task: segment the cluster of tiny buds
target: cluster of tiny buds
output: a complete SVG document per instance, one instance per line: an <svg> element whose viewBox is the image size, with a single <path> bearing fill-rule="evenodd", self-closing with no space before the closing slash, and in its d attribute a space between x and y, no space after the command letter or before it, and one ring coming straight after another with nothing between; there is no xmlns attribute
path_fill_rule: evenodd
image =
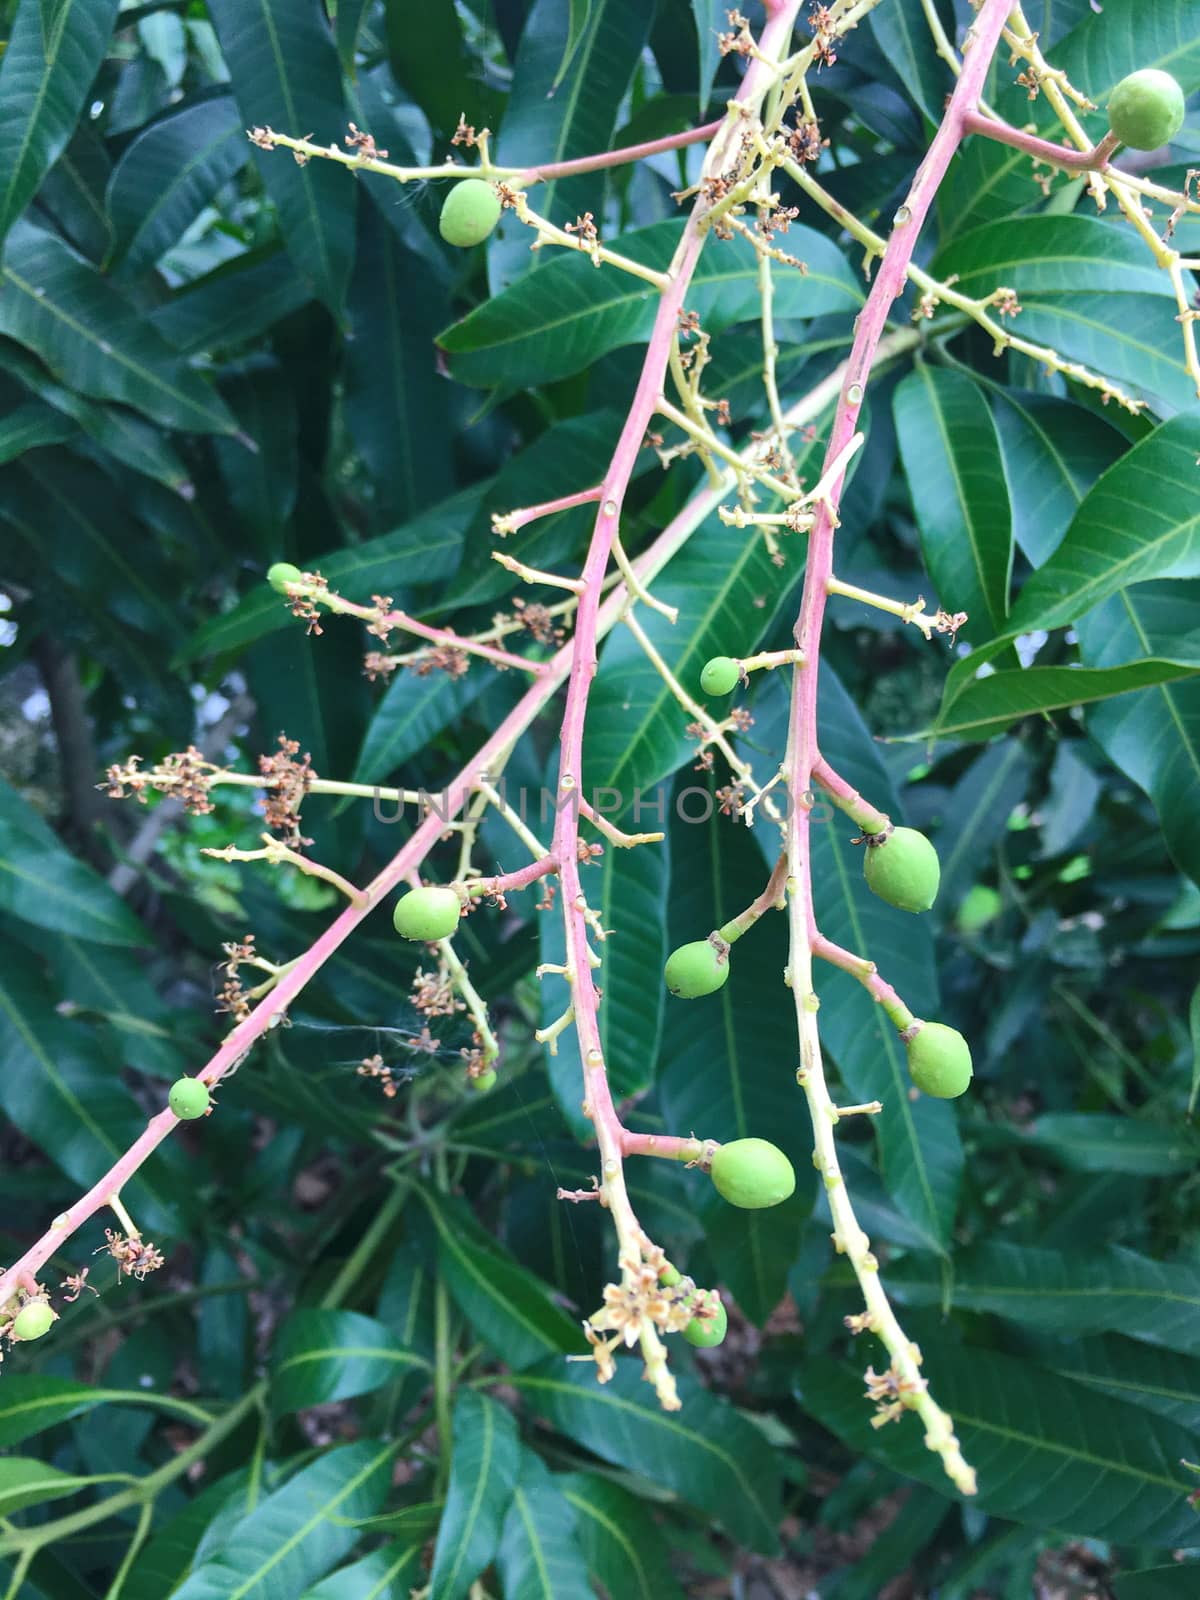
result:
<svg viewBox="0 0 1200 1600"><path fill-rule="evenodd" d="M141 770L141 756L133 755L123 765L115 764L108 767L106 784L100 786L111 798L122 799L132 796L141 804L147 804L149 790L168 791L192 815L205 815L215 810L209 796L215 769L193 745L184 751L170 754L153 769Z"/></svg>
<svg viewBox="0 0 1200 1600"><path fill-rule="evenodd" d="M165 1259L161 1252L151 1243L143 1240L137 1233L128 1235L106 1228L105 1233L106 1243L97 1249L96 1254L107 1253L117 1262L119 1270L118 1278L128 1276L143 1281L152 1272L162 1267Z"/></svg>
<svg viewBox="0 0 1200 1600"><path fill-rule="evenodd" d="M300 833L300 811L303 800L311 788L315 775L308 752L298 761L299 743L281 734L278 739L279 749L275 754L259 756L259 770L265 781L264 821L273 834L281 835L290 848L297 849L312 843Z"/></svg>
<svg viewBox="0 0 1200 1600"><path fill-rule="evenodd" d="M876 1410L871 1420L873 1427L878 1428L901 1418L905 1410L913 1405L917 1396L928 1388L927 1380L920 1378L908 1378L897 1371L893 1362L881 1375L870 1366L864 1375L866 1397L876 1403Z"/></svg>

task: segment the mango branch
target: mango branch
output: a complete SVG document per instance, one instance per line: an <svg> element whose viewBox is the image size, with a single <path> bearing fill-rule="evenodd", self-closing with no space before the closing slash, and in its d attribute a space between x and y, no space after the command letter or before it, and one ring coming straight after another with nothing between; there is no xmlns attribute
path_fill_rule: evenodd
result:
<svg viewBox="0 0 1200 1600"><path fill-rule="evenodd" d="M557 792L560 803L578 789L582 781L584 727L591 683L597 668L597 627L601 587L618 533L621 506L650 422L661 401L663 385L686 294L706 238L707 201L700 197L693 206L668 272L634 396L603 483L603 493L582 573L583 590L576 616L575 644L561 731ZM589 955L587 904L580 878L578 816L574 806L564 803L557 817L551 851L560 859L567 973L579 1051L585 1077L583 1106L597 1133L603 1195L617 1231L621 1285L609 1287L638 1307L644 1292L645 1268L653 1265L654 1253L636 1217L626 1189L623 1168L623 1129L612 1099L598 1019L599 994L592 979ZM723 172L738 157L742 115L759 104L775 75L769 63L786 48L801 0L788 0L770 16L758 45L762 58L751 62L728 118L710 148L704 164L704 176ZM659 1330L651 1316L637 1314L646 1373L665 1409L677 1409L680 1405ZM608 1344L594 1344L602 1377L607 1371L599 1352L611 1360Z"/></svg>
<svg viewBox="0 0 1200 1600"><path fill-rule="evenodd" d="M975 1473L963 1457L950 1417L936 1404L920 1371L920 1353L900 1327L879 1278L878 1263L851 1204L840 1167L834 1133L838 1112L825 1080L817 1022L818 1001L813 980L813 953L819 935L813 899L809 803L818 765L818 660L830 579L841 479L839 474L819 503L809 536L806 575L793 637L805 660L794 668L786 765L792 802L785 825L790 935L789 977L795 1006L800 1050L799 1078L807 1100L814 1134L814 1162L826 1187L837 1248L849 1258L867 1309L856 1325L879 1336L891 1360L886 1374L867 1373L868 1396L879 1403L878 1420L894 1420L910 1408L922 1418L928 1447L940 1455L948 1476L964 1494L975 1492ZM950 163L966 132L966 114L976 105L1010 8L1010 0L984 0L964 45L964 65L942 121L921 164L888 241L865 304L859 316L826 453L823 481L855 432L872 361L893 303L903 288L918 235Z"/></svg>
<svg viewBox="0 0 1200 1600"><path fill-rule="evenodd" d="M571 639L550 659L548 672L534 683L493 734L438 795L314 778L308 792L436 804L391 862L364 891L364 905L347 907L309 949L279 970L285 974L196 1074L211 1087L236 1068L371 911L419 867L473 791L483 789L503 798L491 783L512 746L566 682L576 646ZM0 1276L0 1306L4 1305L22 1282L35 1280L39 1270L73 1233L106 1207L110 1194L119 1192L181 1120L166 1109L149 1120L142 1134L95 1184L57 1217L36 1241ZM715 485L701 490L632 564L642 583L649 584L668 565L734 486L736 476L730 470ZM844 368L837 368L800 399L786 413L790 425L803 426L821 416L838 392ZM179 774L137 767L113 770L131 788L160 787L176 793L184 781ZM630 596L618 582L598 612L596 638L605 637L620 621ZM882 365L910 352L918 343L917 333L902 328L881 343L877 357ZM271 789L276 780L212 767L212 783ZM539 844L533 854L546 854Z"/></svg>

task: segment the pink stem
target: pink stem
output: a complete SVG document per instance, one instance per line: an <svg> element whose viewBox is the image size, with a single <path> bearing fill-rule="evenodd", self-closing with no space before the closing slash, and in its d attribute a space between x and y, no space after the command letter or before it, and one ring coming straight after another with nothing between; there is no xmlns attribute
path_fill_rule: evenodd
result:
<svg viewBox="0 0 1200 1600"><path fill-rule="evenodd" d="M501 519L506 524L505 534L514 532L536 520L577 506L599 500L603 491L600 485L563 496L557 499L518 509Z"/></svg>
<svg viewBox="0 0 1200 1600"><path fill-rule="evenodd" d="M912 1013L892 986L885 981L875 969L874 963L856 955L817 933L812 940L813 955L845 971L855 977L885 1009L898 1027L907 1026L912 1019Z"/></svg>
<svg viewBox="0 0 1200 1600"><path fill-rule="evenodd" d="M691 1137L687 1138L649 1133L638 1133L622 1127L620 1137L621 1153L626 1156L637 1155L656 1157L681 1162L706 1164L718 1145L713 1141L706 1141Z"/></svg>
<svg viewBox="0 0 1200 1600"><path fill-rule="evenodd" d="M1119 142L1110 132L1096 145L1085 152L1052 143L970 108L962 116L962 132L978 134L1020 149L1042 161L1070 171L1103 170Z"/></svg>
<svg viewBox="0 0 1200 1600"><path fill-rule="evenodd" d="M387 627L400 629L432 642L482 657L499 666L523 670L536 676L546 674L550 669L550 663L534 661L493 646L460 636L452 630L435 628L420 622L400 611L386 613L382 621Z"/></svg>
<svg viewBox="0 0 1200 1600"><path fill-rule="evenodd" d="M830 765L824 758L818 755L812 766L812 781L828 795L838 807L849 815L863 828L874 833L885 831L891 821L886 815L875 808L839 774Z"/></svg>
<svg viewBox="0 0 1200 1600"><path fill-rule="evenodd" d="M585 173L638 161L646 157L695 144L713 136L721 129L723 118L709 124L657 139L611 151L523 169L519 175L520 182L528 183Z"/></svg>
<svg viewBox="0 0 1200 1600"><path fill-rule="evenodd" d="M976 104L1011 5L1011 0L985 0L964 42L964 64L944 117L917 172L902 209L906 219L894 226L864 307L857 318L853 342L820 476L824 476L855 434L874 354L893 303L903 291L916 240L947 168L966 131L968 114ZM810 808L799 800L811 789L819 757L817 737L818 662L828 583L832 574L834 523L830 510L840 497L844 475L838 476L816 508L816 518L809 533L806 576L793 637L805 657L794 674L788 749L789 784L793 802L788 811L789 859L801 866L796 883L811 946L819 936L813 907L809 832Z"/></svg>
<svg viewBox="0 0 1200 1600"><path fill-rule="evenodd" d="M468 881L466 887L471 894L491 895L524 888L544 877L559 872L558 860L552 856L546 856L510 873L494 877Z"/></svg>
<svg viewBox="0 0 1200 1600"><path fill-rule="evenodd" d="M603 495L581 577L584 585L576 615L574 652L560 737L559 805L552 848L562 864L563 911L566 928L566 965L573 974L574 1019L585 1080L585 1105L594 1122L606 1171L610 1157L617 1171L625 1133L612 1100L602 1048L598 1014L599 996L591 975L586 914L578 854L578 809L566 799L581 786L584 726L591 683L597 669L597 617L601 588L618 528L621 506L649 425L657 408L686 294L707 235L702 223L709 202L700 197L694 205L668 272L669 285L662 293L634 397L602 486ZM791 30L802 0L787 0L768 21L760 42L764 54L769 55L780 37ZM754 58L738 90L739 101L756 95L767 66Z"/></svg>

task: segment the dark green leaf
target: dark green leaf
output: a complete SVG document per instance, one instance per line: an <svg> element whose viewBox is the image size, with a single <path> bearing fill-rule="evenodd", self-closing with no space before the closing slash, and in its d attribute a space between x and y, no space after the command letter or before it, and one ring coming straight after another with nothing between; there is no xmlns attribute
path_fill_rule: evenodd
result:
<svg viewBox="0 0 1200 1600"><path fill-rule="evenodd" d="M0 244L37 189L41 181L68 143L88 92L103 60L120 0L60 0L51 29L44 29L39 0L20 0L0 68L0 173L6 174L0 198Z"/></svg>
<svg viewBox="0 0 1200 1600"><path fill-rule="evenodd" d="M1114 1580L1115 1600L1191 1600L1200 1576L1194 1563L1176 1564L1146 1569L1117 1576Z"/></svg>
<svg viewBox="0 0 1200 1600"><path fill-rule="evenodd" d="M82 1415L103 1404L141 1405L158 1407L184 1416L192 1423L203 1419L204 1413L187 1401L151 1391L127 1391L78 1382L62 1377L8 1372L0 1396L0 1446L6 1449L57 1424Z"/></svg>
<svg viewBox="0 0 1200 1600"><path fill-rule="evenodd" d="M1186 1502L1188 1483L1177 1461L1192 1448L1189 1435L1172 1423L1110 1398L1098 1406L1094 1391L1028 1364L987 1350L932 1345L924 1340L925 1371L939 1402L951 1413L965 1457L977 1467L979 1510L1030 1525L1136 1544L1166 1546L1186 1540L1194 1529L1194 1516ZM940 1462L925 1446L923 1428L908 1416L891 1429L871 1428L872 1406L863 1398L861 1373L820 1357L801 1370L804 1408L854 1448L940 1490L947 1488Z"/></svg>
<svg viewBox="0 0 1200 1600"><path fill-rule="evenodd" d="M575 1513L553 1477L535 1454L522 1448L519 1474L504 1523L496 1563L503 1580L505 1600L593 1600L594 1595L581 1549L575 1537Z"/></svg>
<svg viewBox="0 0 1200 1600"><path fill-rule="evenodd" d="M437 1230L439 1268L449 1291L480 1337L511 1367L520 1370L554 1352L578 1351L584 1341L577 1323L551 1302L546 1286L515 1262L473 1219L461 1202L423 1190L422 1194Z"/></svg>
<svg viewBox="0 0 1200 1600"><path fill-rule="evenodd" d="M1186 1354L1200 1354L1200 1272L1186 1264L1158 1262L1129 1250L1111 1246L1073 1254L1018 1245L997 1243L977 1245L955 1258L955 1271L948 1290L936 1265L913 1260L893 1265L888 1282L896 1298L913 1303L942 1305L947 1292L954 1306L996 1314L1049 1332L1069 1326L1076 1334L1114 1331Z"/></svg>
<svg viewBox="0 0 1200 1600"><path fill-rule="evenodd" d="M538 0L526 20L514 65L511 95L501 131L500 158L506 165L520 166L562 161L611 148L618 115L648 35L653 10L638 0L595 0L584 6L563 7L562 0ZM532 209L561 225L587 212L602 214L606 173L601 172L538 184L529 192ZM509 212L489 248L489 280L494 294L546 259L546 253L530 254L528 230Z"/></svg>
<svg viewBox="0 0 1200 1600"><path fill-rule="evenodd" d="M70 1496L89 1486L94 1479L64 1472L55 1467L32 1458L0 1457L0 1514L6 1518L19 1509Z"/></svg>
<svg viewBox="0 0 1200 1600"><path fill-rule="evenodd" d="M373 483L375 525L406 520L449 493L452 487L450 387L437 371L432 330L445 324L449 299L422 259L401 244L373 206L360 210L358 252L349 296L344 401L347 427Z"/></svg>
<svg viewBox="0 0 1200 1600"><path fill-rule="evenodd" d="M22 221L10 234L0 298L0 331L39 356L59 382L88 396L122 402L169 427L198 432L233 432L235 424L211 386L177 356L148 322L88 263L57 239Z"/></svg>
<svg viewBox="0 0 1200 1600"><path fill-rule="evenodd" d="M658 1528L639 1500L611 1480L596 1473L579 1472L559 1475L554 1482L575 1512L575 1532L590 1571L608 1594L626 1600L680 1600L681 1592L667 1562Z"/></svg>
<svg viewBox="0 0 1200 1600"><path fill-rule="evenodd" d="M896 389L893 405L898 436L921 537L922 549L939 604L949 612L967 612L966 635L977 641L1003 631L1012 563L1011 519L999 443L990 411L978 387L963 374L921 364Z"/></svg>
<svg viewBox="0 0 1200 1600"><path fill-rule="evenodd" d="M1189 679L1200 672L1200 655L1183 660L1155 658L1136 660L1108 668L1042 667L995 672L972 683L943 708L932 731L937 737L986 738L1004 729L1022 717L1089 704L1155 686Z"/></svg>
<svg viewBox="0 0 1200 1600"><path fill-rule="evenodd" d="M94 870L69 852L14 791L0 785L0 904L7 913L40 926L109 945L140 946L150 943L147 931L125 904Z"/></svg>
<svg viewBox="0 0 1200 1600"><path fill-rule="evenodd" d="M1032 760L1018 738L998 742L975 761L953 789L943 810L936 843L942 865L937 907L945 919L952 917L963 897L977 881L996 843L1004 837L1011 814L1027 792L1032 772Z"/></svg>
<svg viewBox="0 0 1200 1600"><path fill-rule="evenodd" d="M1193 1433L1200 1427L1200 1361L1114 1334L1036 1346L1040 1362L1063 1376L1094 1388L1100 1392L1168 1417Z"/></svg>
<svg viewBox="0 0 1200 1600"><path fill-rule="evenodd" d="M374 1391L410 1370L428 1366L422 1357L404 1348L383 1324L356 1312L303 1309L294 1312L283 1324L277 1336L271 1366L271 1393L274 1406L281 1414Z"/></svg>
<svg viewBox="0 0 1200 1600"><path fill-rule="evenodd" d="M611 1463L628 1468L678 1493L685 1501L721 1522L733 1539L765 1554L777 1549L780 1483L778 1458L764 1436L739 1413L684 1377L678 1381L682 1410L665 1412L642 1377L637 1358L618 1359L615 1378L601 1386L589 1364L565 1366L560 1359L548 1361L538 1370L517 1375L511 1381L531 1405L567 1437Z"/></svg>
<svg viewBox="0 0 1200 1600"><path fill-rule="evenodd" d="M1149 795L1157 809L1167 846L1181 869L1200 883L1200 843L1193 824L1200 802L1200 686L1187 677L1096 706L1088 715L1088 730L1113 763ZM1078 622L1081 657L1089 668L1103 669L1120 660L1175 652L1184 641L1190 642L1189 660L1200 656L1200 584L1162 581L1123 588Z"/></svg>
<svg viewBox="0 0 1200 1600"><path fill-rule="evenodd" d="M0 421L0 464L6 463L33 449L66 442L77 434L77 427L67 416L39 400L31 400L9 411Z"/></svg>
<svg viewBox="0 0 1200 1600"><path fill-rule="evenodd" d="M246 1516L219 1529L215 1546L205 1550L198 1564L175 1593L176 1600L291 1600L342 1559L360 1537L353 1523L376 1513L389 1489L395 1444L363 1441L330 1450L297 1472L283 1487L264 1497Z"/></svg>
<svg viewBox="0 0 1200 1600"><path fill-rule="evenodd" d="M1139 293L1173 297L1171 282L1132 232L1119 231L1096 217L1043 215L1005 218L959 236L936 257L931 270L943 280L956 273L959 292L983 298L999 285L1015 288L1022 303L1048 292L1076 294L1087 291L1114 294ZM1114 319L1121 317L1119 304L1114 302L1111 313Z"/></svg>
<svg viewBox="0 0 1200 1600"><path fill-rule="evenodd" d="M512 1416L502 1405L464 1388L456 1398L453 1422L453 1444L449 1491L435 1547L429 1600L461 1600L477 1577L497 1554L503 1525L520 1470L521 1448Z"/></svg>
<svg viewBox="0 0 1200 1600"><path fill-rule="evenodd" d="M322 143L339 142L347 125L337 56L327 25L311 0L210 0L209 9L224 54L244 127L269 126L295 137L311 137ZM353 260L356 188L349 174L331 163L317 160L299 166L287 152L254 150L267 192L275 203L295 272L337 317L341 315Z"/></svg>
<svg viewBox="0 0 1200 1600"><path fill-rule="evenodd" d="M418 1545L397 1541L378 1549L332 1574L304 1593L300 1600L409 1600L414 1580L419 1576L420 1549Z"/></svg>
<svg viewBox="0 0 1200 1600"><path fill-rule="evenodd" d="M908 93L931 123L940 123L946 98L953 85L953 78L945 61L938 56L927 18L921 0L894 0L894 3L876 9L869 17L869 25L876 42L900 78ZM954 33L952 25L947 31L953 41Z"/></svg>
<svg viewBox="0 0 1200 1600"><path fill-rule="evenodd" d="M125 150L110 180L106 205L118 240L115 258L108 264L132 276L153 266L179 238L226 181L239 171L249 157L250 147L232 98L220 96L181 106L148 127Z"/></svg>
<svg viewBox="0 0 1200 1600"><path fill-rule="evenodd" d="M1193 1171L1200 1157L1200 1138L1186 1126L1173 1129L1132 1118L1098 1113L1048 1113L1038 1117L1021 1139L1061 1161L1064 1166L1076 1171L1123 1172L1151 1177L1166 1177Z"/></svg>

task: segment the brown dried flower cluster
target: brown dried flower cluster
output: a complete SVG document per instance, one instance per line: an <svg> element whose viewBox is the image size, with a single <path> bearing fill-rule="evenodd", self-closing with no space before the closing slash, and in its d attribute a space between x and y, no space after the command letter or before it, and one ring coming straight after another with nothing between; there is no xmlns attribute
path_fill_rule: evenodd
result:
<svg viewBox="0 0 1200 1600"><path fill-rule="evenodd" d="M162 1267L165 1258L152 1243L142 1240L138 1234L127 1236L106 1227L105 1232L106 1243L93 1253L108 1253L119 1265L119 1278L132 1277L141 1282L152 1272Z"/></svg>
<svg viewBox="0 0 1200 1600"><path fill-rule="evenodd" d="M259 769L265 781L266 794L264 818L269 829L282 837L290 848L299 849L313 842L302 836L300 829L300 814L301 806L315 776L311 766L311 756L307 753L297 762L299 743L281 734L278 738L279 750L273 755L259 757Z"/></svg>

